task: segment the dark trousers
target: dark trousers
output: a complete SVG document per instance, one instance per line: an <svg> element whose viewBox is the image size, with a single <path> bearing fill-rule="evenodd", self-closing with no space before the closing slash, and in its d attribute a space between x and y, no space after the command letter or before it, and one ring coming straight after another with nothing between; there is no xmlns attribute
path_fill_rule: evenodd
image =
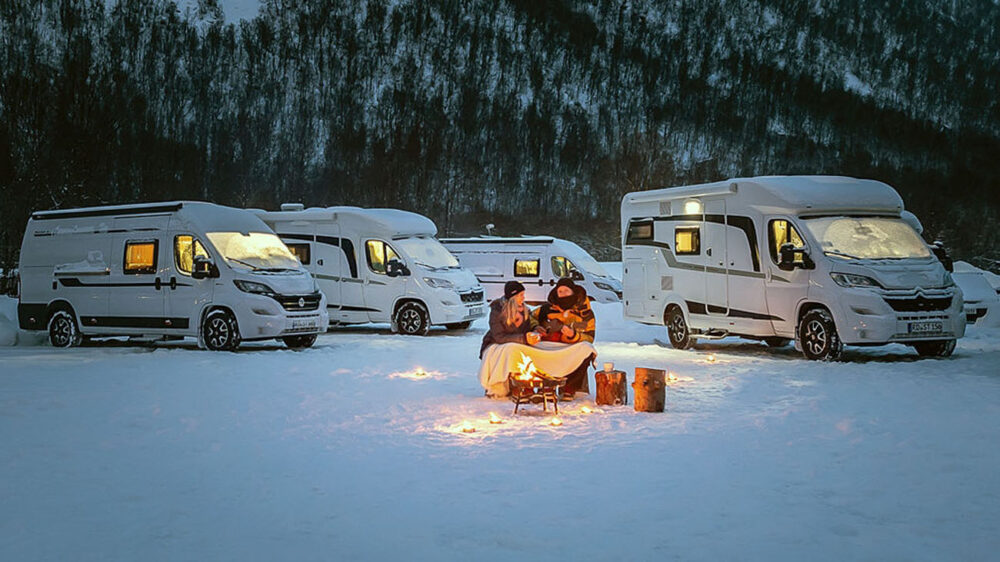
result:
<svg viewBox="0 0 1000 562"><path fill-rule="evenodd" d="M580 364L573 372L566 377L566 383L563 388L563 392L567 393L584 392L589 393L589 367L595 357L591 356Z"/></svg>

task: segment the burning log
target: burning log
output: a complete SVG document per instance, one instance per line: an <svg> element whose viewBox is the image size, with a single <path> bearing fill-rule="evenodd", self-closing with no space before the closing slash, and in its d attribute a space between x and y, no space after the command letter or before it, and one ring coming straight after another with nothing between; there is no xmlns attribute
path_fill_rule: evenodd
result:
<svg viewBox="0 0 1000 562"><path fill-rule="evenodd" d="M547 375L536 368L531 358L522 353L522 360L517 367L519 371L509 373L508 377L509 393L511 400L515 402L514 414L517 414L520 405L524 403L541 401L543 405L543 410L547 411L548 402L551 401L556 414L558 414L558 399L557 390L565 384L565 378L558 378Z"/></svg>
<svg viewBox="0 0 1000 562"><path fill-rule="evenodd" d="M665 370L636 367L635 372L635 378L632 385L634 393L634 409L638 412L663 412L665 407Z"/></svg>
<svg viewBox="0 0 1000 562"><path fill-rule="evenodd" d="M627 375L624 371L614 370L612 363L605 363L603 371L599 371L595 373L596 389L596 405L623 405L627 404Z"/></svg>

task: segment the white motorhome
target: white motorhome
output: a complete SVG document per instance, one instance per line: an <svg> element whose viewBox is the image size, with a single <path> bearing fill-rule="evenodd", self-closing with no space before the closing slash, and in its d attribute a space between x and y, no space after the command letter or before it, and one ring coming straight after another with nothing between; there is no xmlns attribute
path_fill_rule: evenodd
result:
<svg viewBox="0 0 1000 562"><path fill-rule="evenodd" d="M626 194L622 203L624 317L646 323L666 325L672 346L687 349L695 338L715 338L736 335L759 339L776 346L794 341L808 359L835 359L844 345L877 345L895 342L912 345L920 355L949 356L965 330L961 291L921 237L901 217L903 202L894 189L878 181L828 176L795 176L745 178Z"/></svg>
<svg viewBox="0 0 1000 562"><path fill-rule="evenodd" d="M431 220L419 214L395 209L368 209L346 206L306 209L302 204L283 204L280 211L254 210L282 239L316 278L329 303L330 321L333 325L389 322L393 331L409 335L426 334L431 325L442 325L450 329L465 329L486 313L482 288L472 273L460 266L458 261L436 240L437 228Z"/></svg>
<svg viewBox="0 0 1000 562"><path fill-rule="evenodd" d="M588 294L595 302L620 302L622 288L620 282L609 274L591 255L576 244L567 240L546 236L500 237L492 236L441 239L442 244L455 255L461 264L473 272L486 289L486 298L491 301L503 295L503 286L507 281L517 280L525 286L526 301L533 304L545 302L549 292L560 278L570 277L585 288Z"/></svg>
<svg viewBox="0 0 1000 562"><path fill-rule="evenodd" d="M263 221L248 211L202 202L169 202L34 212L28 223L20 253L21 293L18 308L20 328L28 330L48 330L53 346L66 347L78 344L83 337L132 336L177 339L186 336L198 337L200 344L212 350L233 350L243 341L281 339L291 348L310 347L329 322L325 299L311 276Z"/></svg>

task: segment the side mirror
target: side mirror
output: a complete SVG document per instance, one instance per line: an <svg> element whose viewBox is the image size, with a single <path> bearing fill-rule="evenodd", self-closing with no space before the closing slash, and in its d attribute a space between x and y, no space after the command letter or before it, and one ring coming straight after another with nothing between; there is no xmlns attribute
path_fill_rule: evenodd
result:
<svg viewBox="0 0 1000 562"><path fill-rule="evenodd" d="M571 272L570 270L570 278L574 280L575 281L581 281L586 280L584 276L580 271L576 270L572 270Z"/></svg>
<svg viewBox="0 0 1000 562"><path fill-rule="evenodd" d="M215 278L219 277L219 272L218 268L212 259L206 256L198 255L193 258L193 267L192 276L194 279Z"/></svg>
<svg viewBox="0 0 1000 562"><path fill-rule="evenodd" d="M408 276L410 275L410 271L404 263L394 257L388 261L386 265L386 273L389 277Z"/></svg>
<svg viewBox="0 0 1000 562"><path fill-rule="evenodd" d="M954 267L953 260L948 253L944 245L941 241L936 241L930 246L933 253L948 272L954 272Z"/></svg>
<svg viewBox="0 0 1000 562"><path fill-rule="evenodd" d="M804 247L796 247L791 243L785 243L780 246L778 268L783 271L790 271L796 268L809 269L815 269L815 264ZM800 262L795 259L796 254L801 254L802 258Z"/></svg>

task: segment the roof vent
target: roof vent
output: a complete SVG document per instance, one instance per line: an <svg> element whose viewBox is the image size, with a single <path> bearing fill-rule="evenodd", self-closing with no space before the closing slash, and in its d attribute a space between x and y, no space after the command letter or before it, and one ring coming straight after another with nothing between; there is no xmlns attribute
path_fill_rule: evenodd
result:
<svg viewBox="0 0 1000 562"><path fill-rule="evenodd" d="M301 203L283 203L280 207L280 211L303 211L305 206Z"/></svg>

